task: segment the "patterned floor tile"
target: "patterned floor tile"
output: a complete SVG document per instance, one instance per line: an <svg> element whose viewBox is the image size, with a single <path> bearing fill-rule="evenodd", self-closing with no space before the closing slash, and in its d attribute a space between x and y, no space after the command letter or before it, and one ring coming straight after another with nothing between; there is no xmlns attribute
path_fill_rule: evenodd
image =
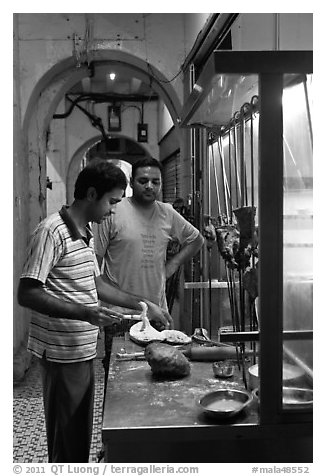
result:
<svg viewBox="0 0 326 476"><path fill-rule="evenodd" d="M39 369L35 358L32 363L23 381L15 384L13 390L13 463L47 463L47 450L45 426L43 408L41 378ZM101 438L102 411L104 388L104 372L102 360L104 354L103 345L103 340L99 339L98 356L95 360L95 392L94 413L93 432L89 462L98 462L98 454L102 447Z"/></svg>

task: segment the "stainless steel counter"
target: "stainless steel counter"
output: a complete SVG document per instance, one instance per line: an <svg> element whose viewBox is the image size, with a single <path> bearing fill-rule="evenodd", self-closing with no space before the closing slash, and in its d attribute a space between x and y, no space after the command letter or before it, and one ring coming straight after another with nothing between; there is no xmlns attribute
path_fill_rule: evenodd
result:
<svg viewBox="0 0 326 476"><path fill-rule="evenodd" d="M105 461L113 462L238 462L279 461L279 452L284 453L284 461L290 461L288 452L284 448L293 448L291 443L284 444L283 439L297 435L300 431L297 425L264 428L260 426L256 403L251 404L237 416L222 422L209 419L202 412L196 402L205 393L223 387L244 388L239 373L226 381L214 377L211 362L191 362L191 374L182 380L159 380L153 377L150 367L146 361L118 361L115 354L123 348L128 352L138 352L142 347L121 338L115 338L113 342L104 411L102 432L105 449ZM280 450L276 452L274 460L270 452L269 440L273 440L274 450L279 444Z"/></svg>

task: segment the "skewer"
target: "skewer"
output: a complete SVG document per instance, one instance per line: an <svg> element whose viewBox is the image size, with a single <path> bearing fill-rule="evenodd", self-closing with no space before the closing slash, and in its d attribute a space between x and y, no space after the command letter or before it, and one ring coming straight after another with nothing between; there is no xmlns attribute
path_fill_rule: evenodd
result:
<svg viewBox="0 0 326 476"><path fill-rule="evenodd" d="M245 161L245 114L251 107L249 103L244 103L240 110L240 151L241 175L242 197L243 198L242 202L242 206L248 205L247 182L246 166Z"/></svg>
<svg viewBox="0 0 326 476"><path fill-rule="evenodd" d="M245 388L247 391L248 387L246 375L245 356L245 346L243 342L242 344L240 344L241 351L242 363L242 375Z"/></svg>
<svg viewBox="0 0 326 476"><path fill-rule="evenodd" d="M213 166L214 176L216 189L217 199L218 209L219 215L221 218L221 211L220 196L219 191L218 180L217 176L215 158L214 153L213 142L211 145L211 150Z"/></svg>
<svg viewBox="0 0 326 476"><path fill-rule="evenodd" d="M239 271L239 293L240 313L240 329L241 331L245 331L245 301L244 297L243 278L243 271L241 268Z"/></svg>
<svg viewBox="0 0 326 476"><path fill-rule="evenodd" d="M230 283L229 273L226 261L224 261L225 267L226 276L227 280L227 284L229 299L231 311L231 315L232 325L233 331L235 331L234 313L233 304L233 296Z"/></svg>
<svg viewBox="0 0 326 476"><path fill-rule="evenodd" d="M217 141L220 158L222 174L223 183L224 195L225 207L226 209L227 223L229 223L229 218L230 216L228 203L228 199L227 194L229 197L230 193L228 187L227 179L225 170L224 161L224 156L222 142L221 136L219 136Z"/></svg>
<svg viewBox="0 0 326 476"><path fill-rule="evenodd" d="M236 331L239 332L240 330L239 313L238 308L237 297L237 293L234 278L234 270L232 269L230 275L231 273L231 285L233 289L233 294L234 312L236 328ZM238 367L240 371L240 363L238 347L236 344L237 357Z"/></svg>
<svg viewBox="0 0 326 476"><path fill-rule="evenodd" d="M253 150L254 146L253 133L253 101L255 96L251 99L250 116L250 152L251 172L251 206L254 207L254 161Z"/></svg>
<svg viewBox="0 0 326 476"><path fill-rule="evenodd" d="M233 128L234 148L234 164L235 174L236 184L235 188L236 194L236 208L239 207L239 203L241 200L241 192L239 176L238 170L237 157L237 133L235 120L235 116L234 115Z"/></svg>
<svg viewBox="0 0 326 476"><path fill-rule="evenodd" d="M229 294L231 311L231 315L233 331L236 331L235 312L235 307L233 292L233 286L232 282L230 278L230 271L227 266L225 261L225 264L226 271L228 290ZM237 362L239 370L240 370L240 364L238 346L237 344L236 347Z"/></svg>
<svg viewBox="0 0 326 476"><path fill-rule="evenodd" d="M209 319L210 335L211 340L212 338L212 286L211 267L211 248L209 245L208 250L208 271L209 291Z"/></svg>
<svg viewBox="0 0 326 476"><path fill-rule="evenodd" d="M232 206L233 208L232 201L232 176L231 157L231 132L230 128L228 132L229 140L229 147L228 151L229 165L229 172L230 190L230 223L234 222L233 221L232 212Z"/></svg>
<svg viewBox="0 0 326 476"><path fill-rule="evenodd" d="M242 105L240 112L240 123L239 127L240 137L240 142L239 146L240 158L239 160L240 164L240 177L241 197L241 206L242 208L245 204L245 190L244 172L245 168L244 161L244 130L243 111L243 107Z"/></svg>
<svg viewBox="0 0 326 476"><path fill-rule="evenodd" d="M208 254L208 270L209 292L209 317L210 337L212 337L212 288L211 267L211 246L207 246ZM212 216L211 193L211 170L209 166L208 169L208 204L209 216Z"/></svg>
<svg viewBox="0 0 326 476"><path fill-rule="evenodd" d="M313 135L312 122L311 118L309 101L307 83L307 74L303 83L304 87L305 98L307 114L308 122L309 133L311 142L311 146L313 149Z"/></svg>
<svg viewBox="0 0 326 476"><path fill-rule="evenodd" d="M249 319L250 319L249 323L250 331L256 330L254 315L255 310L254 309L254 300L248 295L248 299L249 315ZM250 345L251 351L252 349L254 353L253 358L253 364L257 363L256 362L256 354L255 356L256 348L256 342L251 342Z"/></svg>
<svg viewBox="0 0 326 476"><path fill-rule="evenodd" d="M290 147L286 139L284 133L283 135L283 139L288 151L294 165L295 169L296 172L300 180L303 181L302 175L298 167L295 159L292 152Z"/></svg>

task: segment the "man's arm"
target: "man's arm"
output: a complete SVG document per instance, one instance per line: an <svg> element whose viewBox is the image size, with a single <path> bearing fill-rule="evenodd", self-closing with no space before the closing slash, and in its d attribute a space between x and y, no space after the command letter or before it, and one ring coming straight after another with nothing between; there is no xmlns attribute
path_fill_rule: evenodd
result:
<svg viewBox="0 0 326 476"><path fill-rule="evenodd" d="M118 287L111 284L105 276L101 275L96 278L96 283L99 299L107 303L127 308L138 310L143 310L138 302L143 301L148 305L148 317L159 324L163 324L167 328L173 328L173 320L169 313L159 306L148 300L139 296L123 291Z"/></svg>
<svg viewBox="0 0 326 476"><path fill-rule="evenodd" d="M188 244L187 244L181 248L180 252L173 256L166 264L166 278L168 278L174 274L178 269L181 265L190 259L200 250L204 243L204 237L199 233L195 240Z"/></svg>
<svg viewBox="0 0 326 476"><path fill-rule="evenodd" d="M115 322L120 321L123 315L117 312L104 307L91 307L76 303L68 302L55 297L47 292L42 282L35 279L27 278L21 278L19 284L17 298L20 305L49 316L74 320L86 321L93 325L102 326L111 325Z"/></svg>

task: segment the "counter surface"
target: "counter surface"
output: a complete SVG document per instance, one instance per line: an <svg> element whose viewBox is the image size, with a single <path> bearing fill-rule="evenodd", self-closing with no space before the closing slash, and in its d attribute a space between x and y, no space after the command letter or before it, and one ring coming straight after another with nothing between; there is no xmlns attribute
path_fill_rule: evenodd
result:
<svg viewBox="0 0 326 476"><path fill-rule="evenodd" d="M191 374L180 380L159 380L154 378L147 361L124 361L116 359L116 353L124 349L128 352L136 352L142 350L140 346L122 338L114 338L112 348L103 419L102 434L106 462L142 463L185 462L266 462L271 460L271 448L273 448L273 462L303 462L312 460L312 425L260 425L257 409L257 403L254 401L235 417L221 421L209 419L197 405L200 396L223 387L234 388L244 388L239 371L229 379L220 380L214 376L211 362L191 362Z"/></svg>
<svg viewBox="0 0 326 476"><path fill-rule="evenodd" d="M257 409L254 405L250 405L237 416L222 422L211 419L205 416L197 404L198 400L206 393L221 388L244 388L240 374L236 371L233 377L226 379L220 379L214 376L211 362L191 362L191 374L183 379L173 380L162 380L154 377L146 360L140 361L122 361L116 359L116 354L123 348L128 352L138 352L143 349L129 340L126 341L122 338L115 338L113 342L104 413L103 429L153 427L213 425L220 424L258 423Z"/></svg>

